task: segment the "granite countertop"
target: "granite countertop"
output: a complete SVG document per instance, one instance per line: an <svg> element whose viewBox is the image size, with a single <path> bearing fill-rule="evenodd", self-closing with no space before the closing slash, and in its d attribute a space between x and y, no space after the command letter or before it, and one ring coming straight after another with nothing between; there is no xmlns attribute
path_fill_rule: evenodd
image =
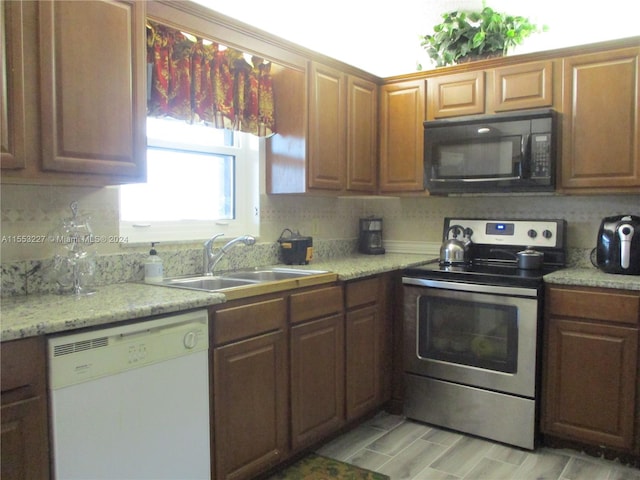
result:
<svg viewBox="0 0 640 480"><path fill-rule="evenodd" d="M357 254L346 257L314 260L311 264L304 266L295 266L296 268L326 270L337 273L339 281L347 281L368 276L406 268L426 263L434 258L432 255L412 254L386 253L382 255L373 255Z"/></svg>
<svg viewBox="0 0 640 480"><path fill-rule="evenodd" d="M224 294L186 290L136 283L122 283L98 287L93 295L81 297L50 294L8 297L1 300L1 341L5 341L39 335L56 333L86 327L92 327L117 322L182 311L222 303L228 299ZM316 259L310 265L291 266L299 269L326 270L335 273L339 281L347 281L418 265L431 261L433 257L427 255L389 253L382 255L366 255L360 254L341 258ZM640 290L640 276L616 275L606 274L595 268L568 268L544 276L545 283L633 290Z"/></svg>
<svg viewBox="0 0 640 480"><path fill-rule="evenodd" d="M640 291L640 276L632 275L607 274L594 267L587 267L585 268L567 268L544 276L545 283L552 284L605 288Z"/></svg>
<svg viewBox="0 0 640 480"><path fill-rule="evenodd" d="M171 288L140 283L122 283L98 287L95 293L89 296L57 295L53 294L6 297L1 299L1 341L5 341L34 336L61 332L86 327L90 327L198 308L225 302L227 298L223 293L213 293ZM426 262L431 259L424 255L387 254L374 256L364 255L355 255L350 257L315 261L308 265L291 267L315 270L327 270L336 274L338 279L344 281L404 268Z"/></svg>
<svg viewBox="0 0 640 480"><path fill-rule="evenodd" d="M47 294L43 295L30 295L1 298L1 340L4 341L64 331L168 313L177 312L224 302L225 298L223 294L169 288L137 283L123 283L97 287L95 293L85 296Z"/></svg>

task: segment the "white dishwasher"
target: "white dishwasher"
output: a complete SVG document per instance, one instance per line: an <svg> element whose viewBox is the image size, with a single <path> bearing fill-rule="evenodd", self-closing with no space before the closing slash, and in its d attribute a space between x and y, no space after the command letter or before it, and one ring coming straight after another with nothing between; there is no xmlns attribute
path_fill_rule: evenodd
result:
<svg viewBox="0 0 640 480"><path fill-rule="evenodd" d="M189 480L210 479L209 391L207 310L197 310L126 325L48 338L49 382L52 418L53 463L56 480L89 479L130 480L146 479Z"/></svg>

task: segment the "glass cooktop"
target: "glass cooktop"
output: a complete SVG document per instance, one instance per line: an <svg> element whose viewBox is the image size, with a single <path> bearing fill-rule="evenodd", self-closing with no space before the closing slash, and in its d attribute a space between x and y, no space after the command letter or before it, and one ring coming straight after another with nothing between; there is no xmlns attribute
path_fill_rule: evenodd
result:
<svg viewBox="0 0 640 480"><path fill-rule="evenodd" d="M435 259L424 265L404 270L404 276L431 279L457 281L461 282L530 287L537 287L542 284L543 275L556 271L562 267L555 265L545 265L539 269L531 270L518 268L516 262L497 262L477 261L470 264L452 265L440 265L439 260Z"/></svg>

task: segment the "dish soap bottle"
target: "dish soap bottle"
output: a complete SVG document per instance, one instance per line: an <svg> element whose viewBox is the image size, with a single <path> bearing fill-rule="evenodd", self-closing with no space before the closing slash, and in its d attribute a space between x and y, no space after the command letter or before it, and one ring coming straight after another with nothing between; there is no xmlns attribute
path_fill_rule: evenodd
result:
<svg viewBox="0 0 640 480"><path fill-rule="evenodd" d="M163 278L163 264L162 260L158 255L155 249L155 244L159 242L152 242L150 247L152 247L146 260L144 264L144 274L145 272L144 281L147 283L157 283L162 282Z"/></svg>

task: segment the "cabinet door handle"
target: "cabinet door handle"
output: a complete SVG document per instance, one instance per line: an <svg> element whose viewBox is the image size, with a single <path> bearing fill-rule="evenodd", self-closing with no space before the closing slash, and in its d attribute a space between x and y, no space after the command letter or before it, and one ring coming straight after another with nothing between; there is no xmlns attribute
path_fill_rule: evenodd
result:
<svg viewBox="0 0 640 480"><path fill-rule="evenodd" d="M16 402L25 399L38 396L37 395L34 384L27 384L1 391L1 404L4 405Z"/></svg>

